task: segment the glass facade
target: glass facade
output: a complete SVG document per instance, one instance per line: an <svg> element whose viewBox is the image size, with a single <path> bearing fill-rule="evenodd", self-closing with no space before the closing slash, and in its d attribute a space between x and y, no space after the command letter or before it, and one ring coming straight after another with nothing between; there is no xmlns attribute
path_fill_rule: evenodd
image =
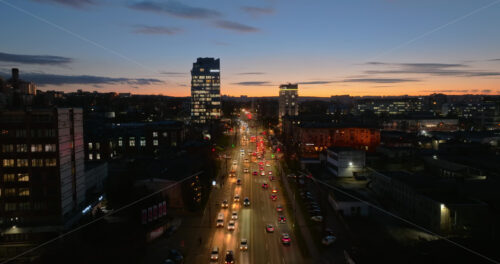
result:
<svg viewBox="0 0 500 264"><path fill-rule="evenodd" d="M191 72L192 77L191 86L191 122L198 124L204 124L209 122L212 120L216 120L220 119L221 113L221 108L220 104L221 100L220 91L220 60L212 58L198 58L195 64L193 62L193 68Z"/></svg>

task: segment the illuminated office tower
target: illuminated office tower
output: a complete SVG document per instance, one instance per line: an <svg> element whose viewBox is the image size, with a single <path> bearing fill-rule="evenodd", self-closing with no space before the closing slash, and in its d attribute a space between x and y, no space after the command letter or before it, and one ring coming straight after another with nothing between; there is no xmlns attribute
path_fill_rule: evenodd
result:
<svg viewBox="0 0 500 264"><path fill-rule="evenodd" d="M220 75L220 59L208 58L198 58L196 62L194 63L191 72L192 77L191 86L191 122L197 124L205 124L215 120L219 120L221 115Z"/></svg>
<svg viewBox="0 0 500 264"><path fill-rule="evenodd" d="M280 85L279 96L279 116L280 122L284 116L298 116L298 84L293 84L289 83Z"/></svg>

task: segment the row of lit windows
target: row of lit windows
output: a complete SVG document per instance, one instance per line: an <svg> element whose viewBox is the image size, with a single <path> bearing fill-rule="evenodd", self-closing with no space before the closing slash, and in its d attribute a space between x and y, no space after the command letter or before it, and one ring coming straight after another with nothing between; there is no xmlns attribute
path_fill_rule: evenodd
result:
<svg viewBox="0 0 500 264"><path fill-rule="evenodd" d="M37 137L41 138L54 137L56 136L56 130L54 129L33 129L29 130L29 134L27 129L13 129L11 130L1 130L0 136L8 137L25 138L29 135L34 138Z"/></svg>
<svg viewBox="0 0 500 264"><path fill-rule="evenodd" d="M1 189L0 187L0 197L15 197L17 196L22 197L26 197L30 195L30 189L28 188L7 188Z"/></svg>
<svg viewBox="0 0 500 264"><path fill-rule="evenodd" d="M21 167L29 167L30 161L29 163L29 159L3 159L2 162L3 167L16 167L14 166ZM57 166L57 161L54 157L50 159L32 159L31 162L31 167L43 167L45 163L46 168L47 167L53 167Z"/></svg>
<svg viewBox="0 0 500 264"><path fill-rule="evenodd" d="M6 173L2 175L3 182L29 182L29 174L27 173L16 173L18 174L12 173Z"/></svg>
<svg viewBox="0 0 500 264"><path fill-rule="evenodd" d="M6 153L17 152L22 153L30 151L33 152L55 152L56 150L56 144L44 144L46 145L40 144L31 144L29 148L28 146L30 145L26 144L6 144L1 146L3 147L1 148L2 152Z"/></svg>

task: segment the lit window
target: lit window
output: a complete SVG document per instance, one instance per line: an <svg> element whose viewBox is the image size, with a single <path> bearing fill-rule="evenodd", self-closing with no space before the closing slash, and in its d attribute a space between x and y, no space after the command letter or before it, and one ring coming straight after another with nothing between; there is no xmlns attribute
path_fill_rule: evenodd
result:
<svg viewBox="0 0 500 264"><path fill-rule="evenodd" d="M163 137L167 137L168 135L168 133L167 132L163 132Z"/></svg>
<svg viewBox="0 0 500 264"><path fill-rule="evenodd" d="M15 175L13 174L3 174L3 181L6 182L14 182L15 180Z"/></svg>
<svg viewBox="0 0 500 264"><path fill-rule="evenodd" d="M118 146L122 147L123 146L123 142L121 136L118 140Z"/></svg>
<svg viewBox="0 0 500 264"><path fill-rule="evenodd" d="M56 144L46 144L45 147L45 152L55 152L56 150Z"/></svg>
<svg viewBox="0 0 500 264"><path fill-rule="evenodd" d="M14 167L14 159L3 159L3 167Z"/></svg>
<svg viewBox="0 0 500 264"><path fill-rule="evenodd" d="M98 151L100 148L100 144L98 141L96 144L95 142L96 148Z"/></svg>
<svg viewBox="0 0 500 264"><path fill-rule="evenodd" d="M28 164L28 159L17 159L17 167L26 167L30 166Z"/></svg>
<svg viewBox="0 0 500 264"><path fill-rule="evenodd" d="M43 159L32 159L32 167L43 167Z"/></svg>
<svg viewBox="0 0 500 264"><path fill-rule="evenodd" d="M48 167L53 167L57 166L57 160L54 158L50 159L45 159L45 165Z"/></svg>
<svg viewBox="0 0 500 264"><path fill-rule="evenodd" d="M153 137L158 137L158 132L153 132L152 135L153 133Z"/></svg>
<svg viewBox="0 0 500 264"><path fill-rule="evenodd" d="M31 152L41 152L43 151L43 147L42 144L32 144L31 147Z"/></svg>
<svg viewBox="0 0 500 264"><path fill-rule="evenodd" d="M18 192L18 196L28 196L30 195L30 191L29 188L19 188Z"/></svg>
<svg viewBox="0 0 500 264"><path fill-rule="evenodd" d="M146 145L146 141L144 137L141 137L140 141L140 145L141 147L145 147Z"/></svg>
<svg viewBox="0 0 500 264"><path fill-rule="evenodd" d="M4 189L5 193L5 196L15 196L16 192L15 188L6 188Z"/></svg>
<svg viewBox="0 0 500 264"><path fill-rule="evenodd" d="M135 137L130 137L129 140L129 146L134 147L135 145Z"/></svg>
<svg viewBox="0 0 500 264"><path fill-rule="evenodd" d="M93 154L89 154L89 160L93 160Z"/></svg>
<svg viewBox="0 0 500 264"><path fill-rule="evenodd" d="M101 158L99 153L96 154L96 159L99 160L101 159L99 158Z"/></svg>
<svg viewBox="0 0 500 264"><path fill-rule="evenodd" d="M18 181L21 182L29 182L29 174L27 173L18 173Z"/></svg>
<svg viewBox="0 0 500 264"><path fill-rule="evenodd" d="M158 140L154 139L156 140L153 140L153 144L154 146L158 146L159 143Z"/></svg>
<svg viewBox="0 0 500 264"><path fill-rule="evenodd" d="M19 152L27 152L28 150L27 144L17 144L16 147L16 151Z"/></svg>
<svg viewBox="0 0 500 264"><path fill-rule="evenodd" d="M93 146L93 143L89 142L88 145L88 149L91 150L92 150Z"/></svg>

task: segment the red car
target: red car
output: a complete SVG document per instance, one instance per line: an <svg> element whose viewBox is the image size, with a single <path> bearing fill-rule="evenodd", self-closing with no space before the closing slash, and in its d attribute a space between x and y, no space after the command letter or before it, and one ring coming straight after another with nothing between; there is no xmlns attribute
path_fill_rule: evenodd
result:
<svg viewBox="0 0 500 264"><path fill-rule="evenodd" d="M252 174L252 175L257 176L258 175L257 171L254 171Z"/></svg>
<svg viewBox="0 0 500 264"><path fill-rule="evenodd" d="M290 245L291 239L289 235L290 234L284 233L283 233L281 237L281 240L284 245Z"/></svg>
<svg viewBox="0 0 500 264"><path fill-rule="evenodd" d="M278 216L278 222L281 223L286 223L286 219L285 216Z"/></svg>
<svg viewBox="0 0 500 264"><path fill-rule="evenodd" d="M263 189L267 189L268 188L268 184L267 183L263 183L262 186Z"/></svg>
<svg viewBox="0 0 500 264"><path fill-rule="evenodd" d="M278 212L282 212L283 210L283 209L282 205L277 205L276 210Z"/></svg>
<svg viewBox="0 0 500 264"><path fill-rule="evenodd" d="M271 194L270 198L274 201L278 200L277 199L277 195L275 194Z"/></svg>
<svg viewBox="0 0 500 264"><path fill-rule="evenodd" d="M272 181L276 180L275 179L275 177L271 175L270 177L269 175L269 180Z"/></svg>
<svg viewBox="0 0 500 264"><path fill-rule="evenodd" d="M266 225L266 232L270 233L274 232L274 228L271 224L267 224L269 225Z"/></svg>
<svg viewBox="0 0 500 264"><path fill-rule="evenodd" d="M263 171L265 169L263 167L259 167L259 170Z"/></svg>
<svg viewBox="0 0 500 264"><path fill-rule="evenodd" d="M269 171L268 173L269 175L273 175L272 171Z"/></svg>

